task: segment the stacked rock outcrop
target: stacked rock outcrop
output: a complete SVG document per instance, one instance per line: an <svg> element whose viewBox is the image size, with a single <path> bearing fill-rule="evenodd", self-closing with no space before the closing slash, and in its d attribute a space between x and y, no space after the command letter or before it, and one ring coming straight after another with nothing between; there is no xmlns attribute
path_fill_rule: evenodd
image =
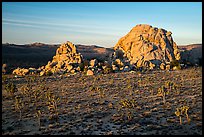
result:
<svg viewBox="0 0 204 137"><path fill-rule="evenodd" d="M36 74L40 72L40 70L39 69L31 68L27 69L23 68L18 68L20 67L16 68L17 69L13 70L12 74L20 76L24 76L29 74L33 75L31 74Z"/></svg>
<svg viewBox="0 0 204 137"><path fill-rule="evenodd" d="M79 68L78 68L80 63L82 63L83 59L82 55L79 53L77 53L77 49L76 49L75 45L68 41L67 42L61 45L56 51L56 55L54 56L52 61L49 61L47 65L40 68L41 70L40 75L55 74L62 74L68 72L74 73L76 71L81 69Z"/></svg>
<svg viewBox="0 0 204 137"><path fill-rule="evenodd" d="M166 29L162 29L150 26L151 25L139 24L141 25L136 25L128 34L121 38L118 42L114 47L115 52L116 51L118 50L123 52L124 53L123 57L127 58L129 60L130 64L134 64L138 67L147 67L152 69L156 67L160 67L162 64L161 68L165 68L164 66L173 60L180 60L180 53L178 48L171 35L172 33L169 31L164 30Z"/></svg>

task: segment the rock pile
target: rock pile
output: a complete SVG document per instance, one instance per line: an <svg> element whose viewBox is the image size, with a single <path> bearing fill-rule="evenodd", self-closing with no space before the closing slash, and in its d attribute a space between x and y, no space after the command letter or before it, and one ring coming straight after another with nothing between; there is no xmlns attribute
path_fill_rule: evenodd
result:
<svg viewBox="0 0 204 137"><path fill-rule="evenodd" d="M41 76L45 75L58 74L62 74L68 72L75 73L76 71L80 71L79 64L83 62L83 58L81 54L77 52L75 45L68 41L67 42L61 45L56 51L56 55L54 56L52 61L49 61L47 65L45 66L40 67L41 71L40 74Z"/></svg>
<svg viewBox="0 0 204 137"><path fill-rule="evenodd" d="M132 64L130 64L130 62L128 58L124 56L124 52L120 50L116 50L110 57L110 60L108 61L111 65L111 67L113 71L114 72L124 71L123 72L129 71L134 69L136 67Z"/></svg>
<svg viewBox="0 0 204 137"><path fill-rule="evenodd" d="M33 75L31 74L36 74L40 72L40 70L35 68L28 68L30 69L20 68L18 67L17 69L13 70L12 74L22 76L24 76L29 74Z"/></svg>
<svg viewBox="0 0 204 137"><path fill-rule="evenodd" d="M96 59L93 59L89 61L87 60L85 61L89 62L83 65L85 65L85 69L84 70L86 73L86 75L93 75L98 74L102 72L102 68L101 70L102 67L100 62Z"/></svg>
<svg viewBox="0 0 204 137"><path fill-rule="evenodd" d="M120 51L124 54L123 57L128 59L130 63L130 64L134 65L138 67L146 67L152 69L156 67L163 69L165 69L167 64L173 60L180 60L180 53L176 44L173 40L172 36L171 35L172 33L163 29L153 27L149 25L139 24L141 25L136 25L128 34L121 38L118 42L114 47L115 52L116 51Z"/></svg>
<svg viewBox="0 0 204 137"><path fill-rule="evenodd" d="M21 76L27 75L29 73L29 69L19 68L18 68L14 70L13 73L13 74Z"/></svg>

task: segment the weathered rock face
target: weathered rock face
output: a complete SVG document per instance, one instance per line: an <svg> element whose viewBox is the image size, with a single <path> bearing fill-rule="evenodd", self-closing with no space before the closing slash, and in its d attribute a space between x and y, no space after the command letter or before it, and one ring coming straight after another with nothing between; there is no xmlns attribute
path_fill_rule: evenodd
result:
<svg viewBox="0 0 204 137"><path fill-rule="evenodd" d="M47 65L43 67L41 67L43 72L40 73L41 76L46 75L46 73L58 74L62 74L66 72L68 72L75 73L75 69L77 68L79 63L82 63L83 59L82 55L79 52L78 54L75 45L68 41L67 42L61 45L56 51L56 55L54 56L52 61L49 61Z"/></svg>
<svg viewBox="0 0 204 137"><path fill-rule="evenodd" d="M77 53L77 51L75 45L68 41L67 42L63 44L56 50L56 54L53 58L53 61L51 62L56 62L60 63L58 62L74 63L80 63L82 62L82 58L81 54Z"/></svg>
<svg viewBox="0 0 204 137"><path fill-rule="evenodd" d="M172 36L171 35L172 33L163 29L159 29L148 25L139 24L141 25L136 25L128 34L121 38L118 42L114 47L115 52L116 51L121 51L124 53L123 57L126 57L130 62L130 64L134 64L138 67L144 66L147 67L154 68L155 66L159 67L161 63L167 64L166 63L176 59L176 60L180 60L180 53L176 44L173 40Z"/></svg>

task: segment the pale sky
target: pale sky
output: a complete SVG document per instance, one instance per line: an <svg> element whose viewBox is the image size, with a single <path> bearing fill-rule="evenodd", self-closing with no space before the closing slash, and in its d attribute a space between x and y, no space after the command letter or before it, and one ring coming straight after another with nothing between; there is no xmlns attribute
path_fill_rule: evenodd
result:
<svg viewBox="0 0 204 137"><path fill-rule="evenodd" d="M76 44L85 44L96 45L106 47L113 47L119 39L128 33L132 28L138 24L148 24L154 27L162 28L172 32L172 36L177 45L182 45L202 43L202 2L2 2L2 43L25 44L37 42L52 44L58 44L70 41Z"/></svg>

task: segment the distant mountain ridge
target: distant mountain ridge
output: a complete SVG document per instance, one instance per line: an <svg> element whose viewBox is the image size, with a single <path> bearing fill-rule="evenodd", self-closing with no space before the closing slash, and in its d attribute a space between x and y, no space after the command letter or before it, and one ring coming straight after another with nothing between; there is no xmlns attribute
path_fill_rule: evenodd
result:
<svg viewBox="0 0 204 137"><path fill-rule="evenodd" d="M195 64L202 65L202 44L188 44L190 45L186 45L178 46L179 49L181 54L181 60L185 63L187 63L193 65Z"/></svg>
<svg viewBox="0 0 204 137"><path fill-rule="evenodd" d="M34 42L36 43L26 44L20 44L6 43L2 43L2 46L60 46L60 44L49 44L38 42ZM183 49L181 48L189 49L196 48L202 46L202 44L189 44L187 45L178 45L178 48ZM83 46L88 47L92 46L91 47L101 48L105 48L105 47L101 46L93 45L76 44L74 45L81 47ZM115 47L110 47L112 48L106 48L107 49L112 49Z"/></svg>
<svg viewBox="0 0 204 137"><path fill-rule="evenodd" d="M187 45L178 45L178 48L181 49L190 50L194 48L200 48L201 47L202 49L202 44L191 44Z"/></svg>

